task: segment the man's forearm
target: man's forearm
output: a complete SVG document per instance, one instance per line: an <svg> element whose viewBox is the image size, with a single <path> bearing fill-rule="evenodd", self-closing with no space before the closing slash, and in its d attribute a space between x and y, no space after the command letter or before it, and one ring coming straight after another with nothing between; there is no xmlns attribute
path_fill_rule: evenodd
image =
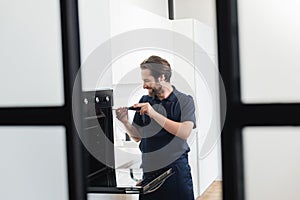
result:
<svg viewBox="0 0 300 200"><path fill-rule="evenodd" d="M125 127L128 132L128 133L132 139L133 139L137 142L139 142L141 139L141 135L138 129L132 125L129 121L127 121L123 123Z"/></svg>
<svg viewBox="0 0 300 200"><path fill-rule="evenodd" d="M190 121L180 122L173 121L169 119L157 112L155 112L154 115L151 116L159 125L170 133L185 140L188 138L193 128L193 122Z"/></svg>

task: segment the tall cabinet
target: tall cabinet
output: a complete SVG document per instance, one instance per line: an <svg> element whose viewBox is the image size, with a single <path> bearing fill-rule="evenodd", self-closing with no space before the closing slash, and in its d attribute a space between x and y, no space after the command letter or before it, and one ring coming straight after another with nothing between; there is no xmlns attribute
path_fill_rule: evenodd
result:
<svg viewBox="0 0 300 200"><path fill-rule="evenodd" d="M190 155L190 163L192 167L192 173L194 180L194 190L197 195L201 195L213 181L217 179L219 175L220 149L219 140L221 123L220 125L219 102L219 78L218 67L216 61L216 51L214 39L214 32L213 28L194 19L183 19L179 20L173 20L172 23L173 31L184 36L188 44L182 44L181 41L174 40L174 48L175 52L184 47L183 55L188 58L193 63L188 63L178 56L175 56L174 61L174 67L176 72L177 72L173 78L176 84L180 87L182 84L181 76L191 87L192 91L190 91L195 101L196 105L197 127L194 135L191 136L190 141L191 150ZM188 88L183 85L183 89Z"/></svg>

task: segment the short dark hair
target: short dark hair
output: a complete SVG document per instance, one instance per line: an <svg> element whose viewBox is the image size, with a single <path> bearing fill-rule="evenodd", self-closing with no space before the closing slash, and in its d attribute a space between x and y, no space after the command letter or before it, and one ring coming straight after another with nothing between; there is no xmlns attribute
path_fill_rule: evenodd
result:
<svg viewBox="0 0 300 200"><path fill-rule="evenodd" d="M171 67L168 61L158 56L152 55L141 63L140 66L141 69L149 69L151 73L152 76L157 80L162 75L164 75L165 79L165 81L170 82L170 80L172 73Z"/></svg>

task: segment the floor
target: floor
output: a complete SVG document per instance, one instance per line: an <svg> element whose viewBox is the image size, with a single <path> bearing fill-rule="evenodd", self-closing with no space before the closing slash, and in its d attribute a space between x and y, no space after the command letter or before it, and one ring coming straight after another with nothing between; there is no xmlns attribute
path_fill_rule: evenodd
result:
<svg viewBox="0 0 300 200"><path fill-rule="evenodd" d="M222 181L216 181L214 182L213 182L211 186L199 197L195 200L222 200Z"/></svg>

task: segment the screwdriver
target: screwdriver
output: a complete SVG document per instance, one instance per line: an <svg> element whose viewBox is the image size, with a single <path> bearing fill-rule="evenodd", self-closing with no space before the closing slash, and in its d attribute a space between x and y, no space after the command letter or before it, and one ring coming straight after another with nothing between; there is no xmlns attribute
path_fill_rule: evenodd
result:
<svg viewBox="0 0 300 200"><path fill-rule="evenodd" d="M133 110L138 111L142 108L140 107L135 107L132 106L128 107L124 107L128 110ZM118 110L114 108L113 108L112 110Z"/></svg>

